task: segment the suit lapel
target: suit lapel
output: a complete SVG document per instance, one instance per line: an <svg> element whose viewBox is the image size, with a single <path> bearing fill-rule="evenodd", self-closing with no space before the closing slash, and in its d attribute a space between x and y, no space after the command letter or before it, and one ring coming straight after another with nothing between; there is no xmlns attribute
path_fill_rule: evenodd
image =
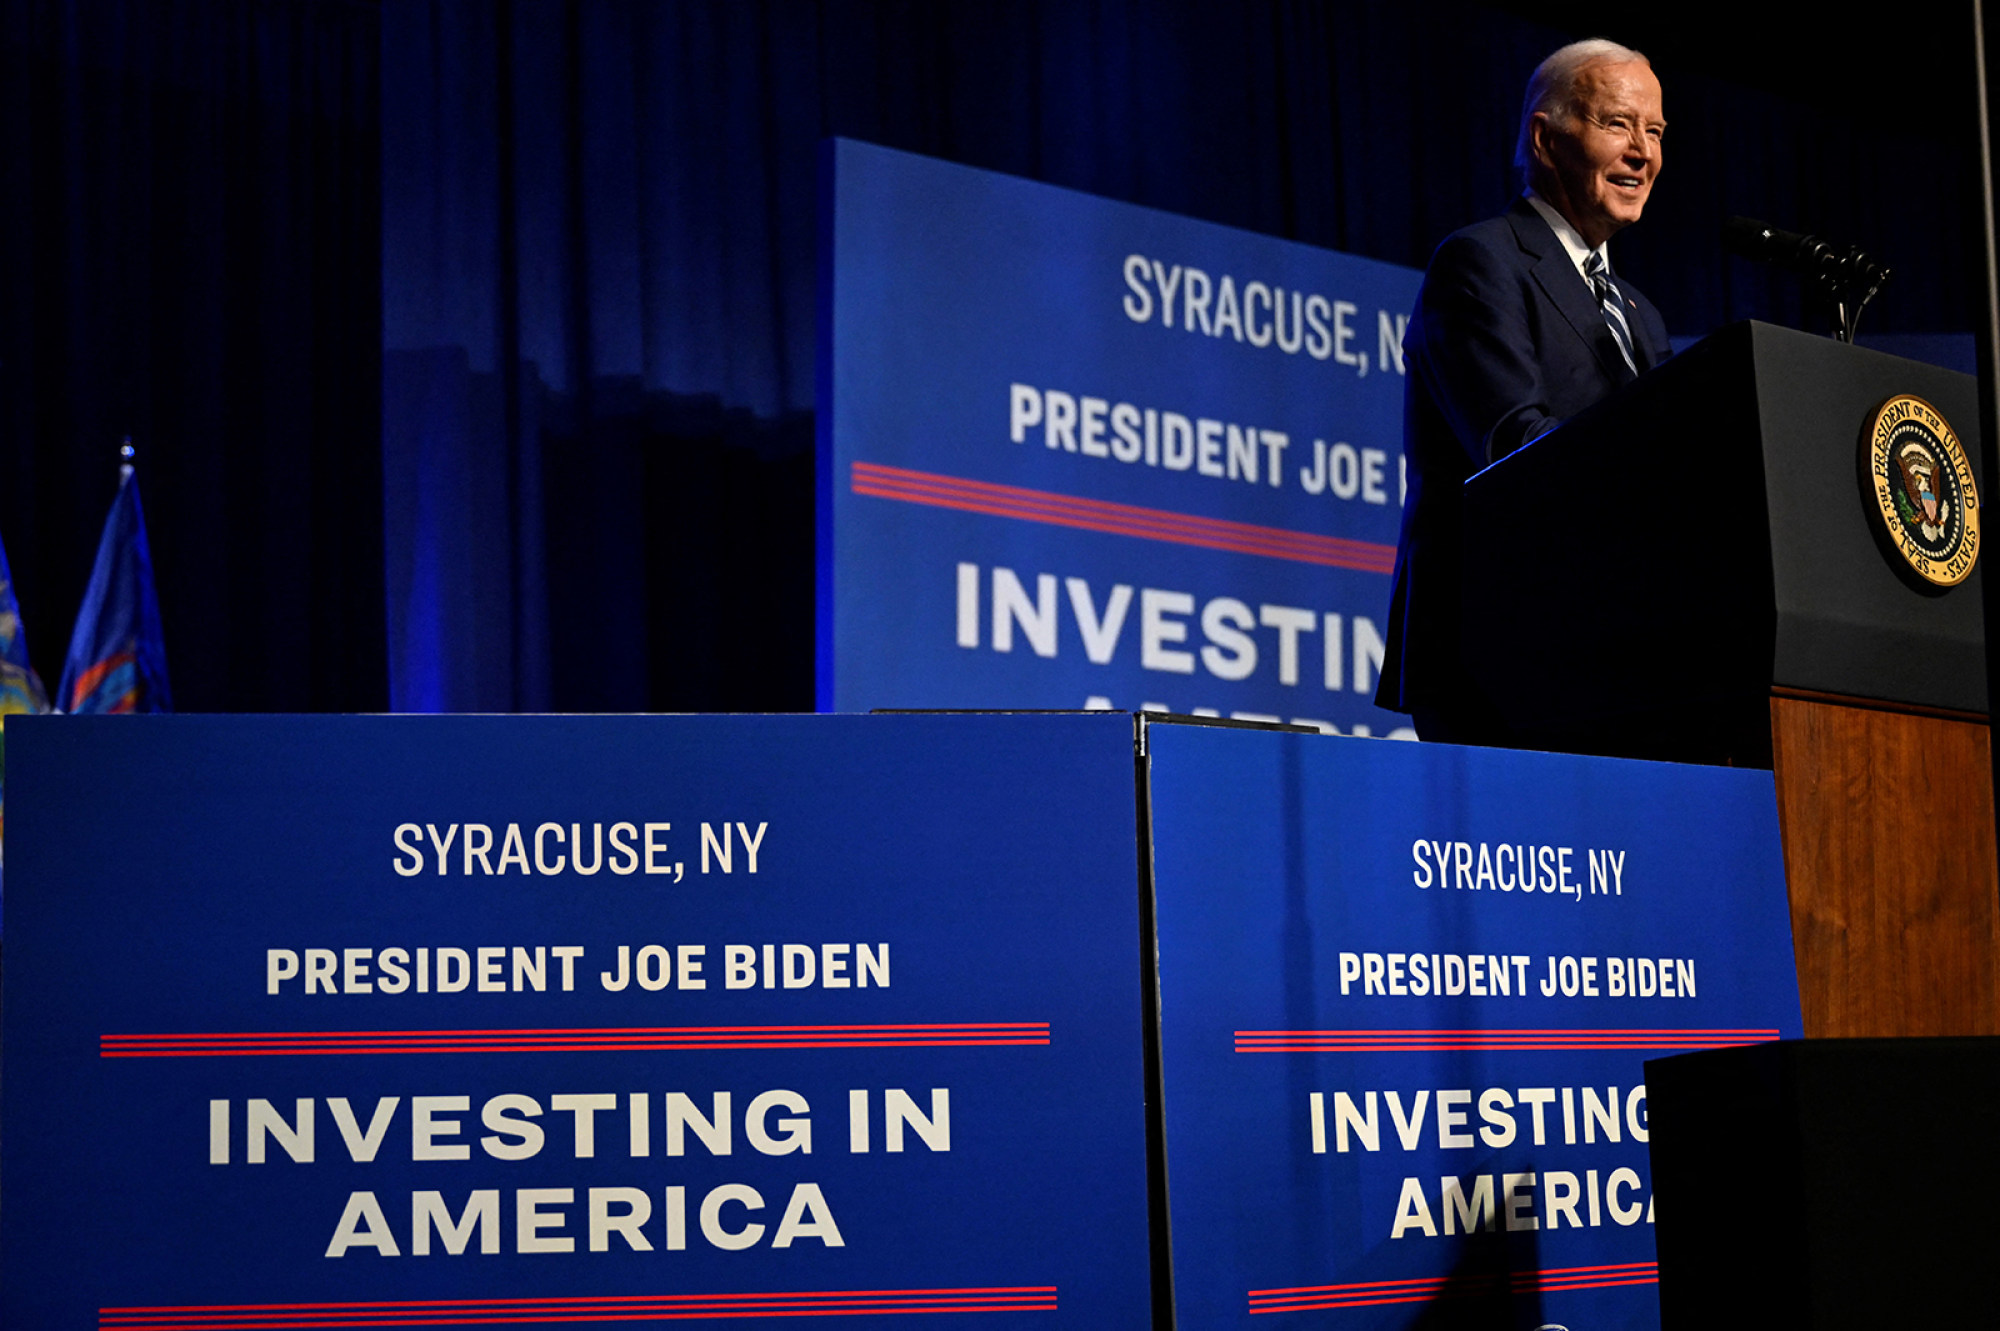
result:
<svg viewBox="0 0 2000 1331"><path fill-rule="evenodd" d="M1639 349L1640 369L1645 370L1656 367L1666 357L1667 345L1663 342L1656 342L1652 336L1648 323L1641 316L1635 302L1628 296L1628 320L1634 333L1635 349Z"/></svg>
<svg viewBox="0 0 2000 1331"><path fill-rule="evenodd" d="M1524 197L1511 206L1508 217L1523 251L1534 259L1530 272L1549 300L1591 352L1612 382L1621 386L1635 378L1620 352L1595 297L1553 231ZM1634 325L1635 343L1644 340L1637 333L1636 309L1628 314L1628 324ZM1649 366L1650 350L1638 359Z"/></svg>

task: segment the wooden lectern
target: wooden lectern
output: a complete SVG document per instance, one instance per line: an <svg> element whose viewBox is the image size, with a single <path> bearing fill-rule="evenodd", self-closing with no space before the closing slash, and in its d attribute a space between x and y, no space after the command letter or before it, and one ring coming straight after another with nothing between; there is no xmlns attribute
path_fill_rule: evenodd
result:
<svg viewBox="0 0 2000 1331"><path fill-rule="evenodd" d="M2000 932L1981 568L1947 591L1927 583L1891 545L1878 519L1864 436L1885 401L1911 394L1937 409L1981 475L1977 384L1968 376L1765 324L1726 327L1602 404L1467 481L1464 634L1470 672L1522 747L1770 767L1774 770L1806 1035L1813 1037L2000 1034Z"/></svg>

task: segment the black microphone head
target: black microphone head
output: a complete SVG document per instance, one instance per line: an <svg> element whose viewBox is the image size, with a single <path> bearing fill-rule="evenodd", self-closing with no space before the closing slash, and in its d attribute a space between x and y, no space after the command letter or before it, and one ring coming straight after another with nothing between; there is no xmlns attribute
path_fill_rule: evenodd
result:
<svg viewBox="0 0 2000 1331"><path fill-rule="evenodd" d="M1726 248L1753 261L1775 264L1815 280L1837 284L1845 279L1842 271L1843 255L1827 242L1817 237L1778 229L1756 219L1733 217L1723 224L1722 236Z"/></svg>
<svg viewBox="0 0 2000 1331"><path fill-rule="evenodd" d="M1733 215L1722 224L1721 233L1724 247L1733 253L1755 260L1769 258L1776 233L1773 228L1760 220Z"/></svg>

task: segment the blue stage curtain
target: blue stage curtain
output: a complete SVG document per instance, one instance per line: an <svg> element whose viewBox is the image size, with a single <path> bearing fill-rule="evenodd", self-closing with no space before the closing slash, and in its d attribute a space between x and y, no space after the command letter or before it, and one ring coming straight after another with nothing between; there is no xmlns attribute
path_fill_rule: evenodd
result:
<svg viewBox="0 0 2000 1331"><path fill-rule="evenodd" d="M118 441L129 433L137 446L177 703L184 710L368 710L387 704L381 582L378 8L349 0L0 0L0 518L38 671L55 680L118 480Z"/></svg>
<svg viewBox="0 0 2000 1331"><path fill-rule="evenodd" d="M1420 267L1446 232L1501 209L1517 187L1510 165L1519 91L1536 60L1572 35L1471 6L1197 0L1017 0L1013 3L701 0L556 3L428 0L385 6L382 17L384 422L388 612L393 705L416 710L805 708L811 706L811 432L817 143L836 133ZM1620 240L1619 263L1687 335L1745 316L1800 320L1792 282L1721 257L1714 239L1721 216L1739 211L1872 244L1901 270L1870 326L1931 332L1970 328L1962 171L1949 141L1900 137L1863 115L1847 120L1668 66L1669 165L1646 224ZM1924 179L1927 205L1917 218L1897 180Z"/></svg>

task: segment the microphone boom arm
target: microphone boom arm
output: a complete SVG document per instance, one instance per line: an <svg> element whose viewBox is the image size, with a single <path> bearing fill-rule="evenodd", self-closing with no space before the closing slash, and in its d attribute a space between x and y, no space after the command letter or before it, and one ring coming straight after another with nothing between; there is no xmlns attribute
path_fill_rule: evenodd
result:
<svg viewBox="0 0 2000 1331"><path fill-rule="evenodd" d="M1820 238L1779 230L1753 218L1732 217L1722 225L1724 247L1753 261L1770 263L1804 276L1833 307L1836 321L1835 338L1852 344L1861 312L1890 278L1891 270L1875 262L1856 246L1841 249Z"/></svg>

